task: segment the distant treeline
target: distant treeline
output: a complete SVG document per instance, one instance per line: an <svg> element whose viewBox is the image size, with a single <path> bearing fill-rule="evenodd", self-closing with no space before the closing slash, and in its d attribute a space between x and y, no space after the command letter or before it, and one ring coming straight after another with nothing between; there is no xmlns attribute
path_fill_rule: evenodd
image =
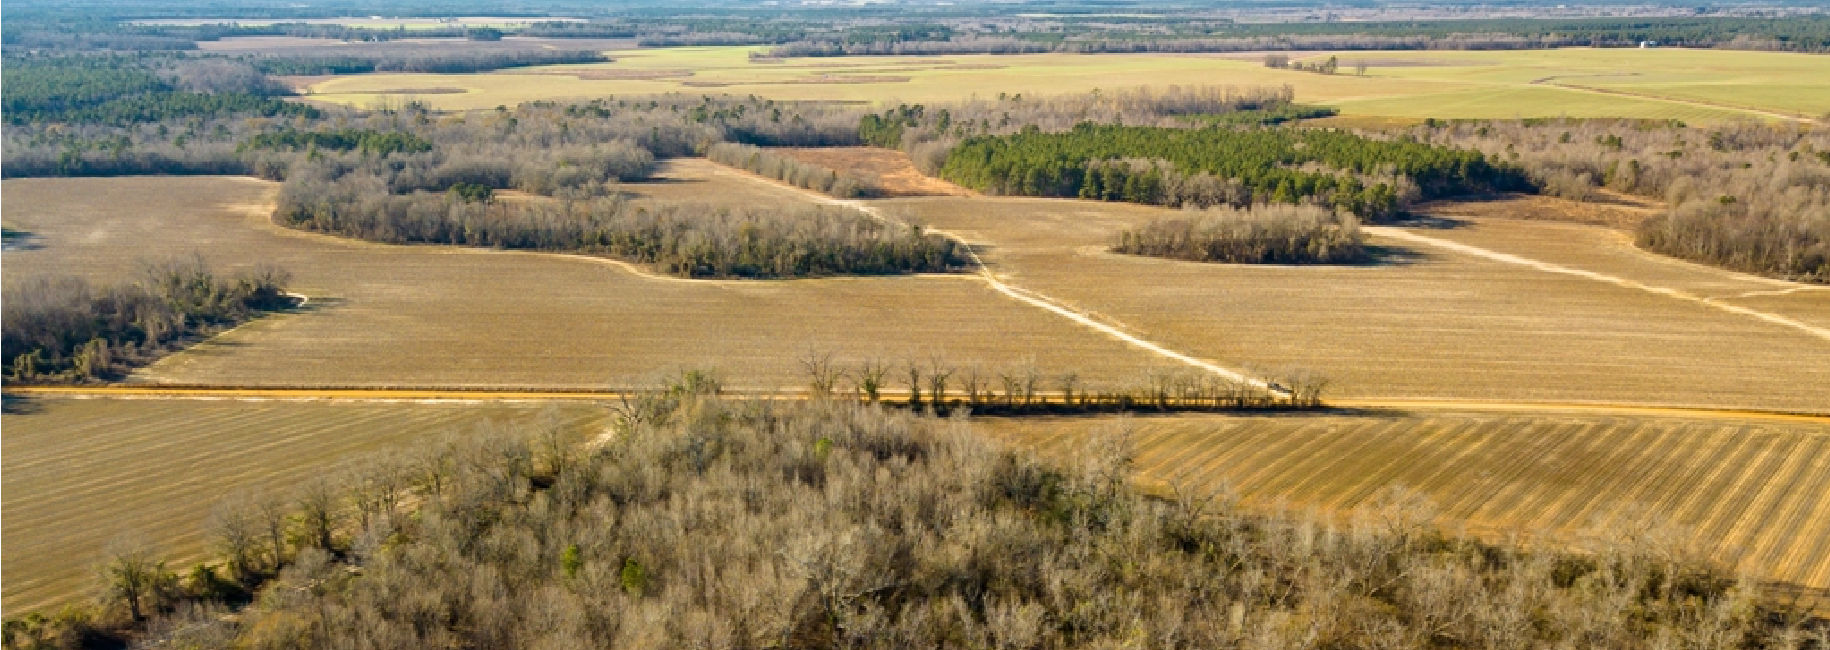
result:
<svg viewBox="0 0 1830 650"><path fill-rule="evenodd" d="M283 291L288 276L282 271L266 269L228 278L222 277L199 259L149 265L138 282L95 288L78 278L42 278L6 286L5 292L3 351L6 378L13 381L88 381L114 378L125 369L157 358L172 348L292 303Z"/></svg>
<svg viewBox="0 0 1830 650"><path fill-rule="evenodd" d="M69 57L7 56L0 65L5 87L4 104L7 123L16 125L62 122L124 124L238 115L319 117L318 108L284 101L273 96L284 92L248 65L220 59L155 59L121 56L79 56Z"/></svg>
<svg viewBox="0 0 1830 650"><path fill-rule="evenodd" d="M1423 198L1500 189L1525 189L1529 186L1520 171L1491 164L1482 153L1403 140L1381 140L1339 131L1284 129L1188 129L1084 124L1064 133L1045 133L1033 128L1011 136L979 136L966 139L948 155L939 175L968 188L995 194L1075 197L1166 205L1228 205L1243 207L1258 203L1317 203L1369 218L1389 217L1402 207L1401 189L1412 184Z"/></svg>
<svg viewBox="0 0 1830 650"><path fill-rule="evenodd" d="M773 153L755 146L735 143L717 143L708 148L706 156L713 161L743 169L797 186L841 198L863 198L879 196L884 192L877 182L848 171L843 172Z"/></svg>
<svg viewBox="0 0 1830 650"><path fill-rule="evenodd" d="M1650 40L1664 46L1815 52L1830 52L1830 16L1809 15L1778 18L1719 17L1714 16L1546 19L1519 18L1456 20L1325 23L1232 23L1195 30L1183 29L1161 34L1162 26L1078 23L1067 33L1056 31L993 33L946 31L882 32L873 40L850 35L820 35L775 47L766 57L813 56L1064 53L1180 53L1310 50L1482 50L1563 47L1633 47Z"/></svg>
<svg viewBox="0 0 1830 650"><path fill-rule="evenodd" d="M248 60L264 73L274 75L321 75L390 72L458 74L528 66L606 62L612 60L598 52L587 50L542 50L466 52L459 47L447 52L306 56L268 56L252 57Z"/></svg>
<svg viewBox="0 0 1830 650"><path fill-rule="evenodd" d="M757 207L737 209L691 204L646 205L610 198L559 202L474 200L463 193L391 195L363 189L359 178L332 183L290 182L282 190L274 219L287 226L365 239L397 243L430 243L595 254L651 265L666 273L693 278L783 278L955 271L970 265L964 250L951 240L913 227L881 222L856 210L828 207Z"/></svg>
<svg viewBox="0 0 1830 650"><path fill-rule="evenodd" d="M1114 252L1193 261L1259 264L1335 264L1365 262L1370 257L1355 219L1317 206L1256 205L1246 209L1223 207L1192 210L1173 218L1155 220L1141 228L1122 232Z"/></svg>

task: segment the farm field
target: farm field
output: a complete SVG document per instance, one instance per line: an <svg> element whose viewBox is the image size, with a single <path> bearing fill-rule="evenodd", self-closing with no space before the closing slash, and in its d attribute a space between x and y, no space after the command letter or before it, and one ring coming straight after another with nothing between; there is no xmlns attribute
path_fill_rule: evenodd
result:
<svg viewBox="0 0 1830 650"><path fill-rule="evenodd" d="M9 613L39 609L85 592L103 546L117 535L133 530L156 542L179 572L206 556L203 524L213 502L236 488L248 486L279 493L349 457L404 445L447 431L464 431L485 422L532 423L551 414L560 425L593 431L602 427L604 408L588 404L461 404L282 402L32 398L15 411L10 397L7 414L0 416L6 434L0 443L4 519L3 542L6 577L1 605Z"/></svg>
<svg viewBox="0 0 1830 650"><path fill-rule="evenodd" d="M1431 499L1438 523L1453 532L1459 528L1497 540L1513 535L1575 545L1599 530L1627 531L1661 524L1675 527L1680 539L1715 558L1769 579L1820 590L1830 588L1830 430L1821 424L1753 420L1620 417L1568 413L1496 414L1474 412L1264 416L1140 416L1129 418L978 419L975 425L994 436L1065 460L1086 435L1111 435L1129 426L1142 484L1200 489L1231 486L1246 507L1263 510L1280 506L1338 512L1372 503L1393 486L1405 486Z"/></svg>
<svg viewBox="0 0 1830 650"><path fill-rule="evenodd" d="M1830 368L1798 361L1830 355L1830 340L1809 331L1727 311L1700 299L1742 306L1740 295L1756 292L1763 308L1820 329L1830 292L1687 264L1635 250L1618 230L1559 223L1471 219L1451 229L1383 229L1370 243L1384 248L1382 264L1342 267L1293 267L1205 264L1120 255L1106 252L1122 230L1176 213L1153 207L1056 199L928 197L877 202L891 214L903 213L986 246L982 258L1005 281L1046 295L1166 347L1234 368L1308 368L1334 380L1328 392L1337 397L1430 397L1714 406L1823 411L1830 402ZM1634 286L1542 270L1400 238L1411 235L1491 247L1493 251L1600 273ZM1685 292L1689 298L1658 293L1659 288Z"/></svg>
<svg viewBox="0 0 1830 650"><path fill-rule="evenodd" d="M200 253L221 267L272 263L293 272L292 289L311 297L306 309L259 320L141 370L131 381L238 385L627 387L682 368L716 368L733 387L768 389L803 385L798 359L810 348L833 352L842 364L877 356L891 361L940 355L958 364L1011 365L1031 361L1048 374L1075 371L1092 379L1130 380L1154 361L1132 349L1000 296L968 276L853 278L775 282L707 282L652 276L600 259L439 247L387 246L291 231L267 221L275 185L245 178L147 178L6 180L9 225L32 232L37 248L6 253L8 284L47 274L77 274L101 283L132 274L142 258ZM792 192L698 161L681 161L672 166L673 181L630 187L637 194L719 197L725 201L796 200Z"/></svg>
<svg viewBox="0 0 1830 650"><path fill-rule="evenodd" d="M516 69L476 75L380 74L333 77L310 84L311 99L366 106L410 89L444 89L416 98L440 109L478 109L537 100L560 100L673 92L751 94L782 100L843 100L888 105L904 102L939 102L1007 93L1058 94L1102 88L1184 85L1292 85L1300 101L1336 106L1347 116L1401 118L1631 117L1699 122L1820 115L1830 109L1830 81L1830 61L1811 55L1724 51L1558 49L1539 51L1295 53L1297 61L1319 61L1335 55L1342 61L1369 60L1367 76L1329 75L1265 68L1256 55L1058 54L749 59L753 47L683 47L611 51L615 62Z"/></svg>
<svg viewBox="0 0 1830 650"><path fill-rule="evenodd" d="M152 25L195 26L231 23L251 27L269 26L280 22L391 30L400 29L425 29L467 27L483 28L521 27L538 22L584 22L583 18L549 17L530 18L524 17L477 16L449 18L411 18L371 16L353 17L339 18L290 18L283 21L254 19L218 18L152 19L133 21L137 24Z"/></svg>

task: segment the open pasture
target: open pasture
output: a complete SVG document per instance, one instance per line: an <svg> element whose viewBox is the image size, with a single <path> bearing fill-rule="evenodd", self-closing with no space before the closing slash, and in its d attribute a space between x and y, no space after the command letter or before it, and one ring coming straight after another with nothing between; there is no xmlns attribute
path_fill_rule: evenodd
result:
<svg viewBox="0 0 1830 650"><path fill-rule="evenodd" d="M1824 411L1830 403L1830 366L1805 360L1830 358L1830 340L1806 330L1724 310L1716 303L1737 306L1761 299L1762 309L1823 330L1830 291L1687 264L1637 250L1619 230L1550 222L1468 219L1446 229L1389 230L1370 238L1383 260L1362 266L1304 267L1210 264L1128 256L1107 252L1122 231L1177 213L1154 207L1057 199L928 197L878 202L891 214L902 212L985 247L982 256L992 272L1014 285L1033 290L1165 347L1233 368L1307 368L1333 379L1328 393L1337 397L1421 397L1655 404ZM1606 275L1621 282L1547 270L1406 239L1408 234Z"/></svg>
<svg viewBox="0 0 1830 650"><path fill-rule="evenodd" d="M1757 420L1610 416L1548 411L1525 414L1466 412L1264 416L1141 416L1132 418L978 419L975 425L994 436L1067 460L1087 435L1110 435L1129 427L1142 484L1205 491L1229 485L1249 508L1295 507L1339 512L1374 503L1396 485L1417 491L1434 503L1438 524L1451 531L1463 528L1494 540L1515 536L1579 545L1583 537L1602 531L1628 531L1661 525L1675 527L1680 540L1716 559L1768 579L1820 590L1830 588L1830 428L1820 424Z"/></svg>
<svg viewBox="0 0 1830 650"><path fill-rule="evenodd" d="M85 592L104 544L130 530L156 543L179 571L208 556L204 525L212 503L230 491L248 486L279 495L308 477L329 471L348 457L411 444L426 437L450 431L463 432L483 422L530 423L550 415L561 426L593 431L603 427L605 408L588 404L453 404L286 402L32 398L16 405L9 396L3 451L4 565L7 569L2 606L9 614L43 608Z"/></svg>
<svg viewBox="0 0 1830 650"><path fill-rule="evenodd" d="M1266 68L1253 55L1073 54L848 57L751 60L752 47L681 47L614 51L612 63L525 68L478 75L381 74L334 77L310 85L313 99L366 107L392 88L461 88L467 92L422 97L431 106L444 109L478 109L537 100L570 100L673 92L751 94L782 100L841 100L893 105L899 102L941 102L1008 93L1051 94L1143 86L1194 85L1293 85L1299 101L1336 106L1349 117L1406 118L1631 117L1699 122L1820 115L1830 109L1830 78L1830 61L1813 55L1725 51L1559 49L1534 51L1294 53L1297 60L1315 62L1338 56L1343 74L1329 75ZM1352 75L1353 60L1370 60L1365 76Z"/></svg>
<svg viewBox="0 0 1830 650"><path fill-rule="evenodd" d="M46 274L77 274L104 283L132 275L140 259L198 252L221 268L271 263L293 273L292 289L312 299L301 311L263 318L141 370L131 380L216 385L621 387L647 383L659 373L686 368L715 368L735 387L769 389L804 385L798 359L810 349L832 352L845 365L873 356L892 361L942 356L955 365L1004 366L1032 361L1047 374L1076 371L1091 379L1127 380L1140 375L1153 358L998 294L967 276L918 276L779 281L686 281L595 258L429 246L387 246L299 232L275 226L268 219L275 185L245 178L186 178L6 180L9 224L34 233L37 249L6 252L7 284ZM790 191L696 160L671 166L670 181L626 186L634 194L740 202L802 200Z"/></svg>

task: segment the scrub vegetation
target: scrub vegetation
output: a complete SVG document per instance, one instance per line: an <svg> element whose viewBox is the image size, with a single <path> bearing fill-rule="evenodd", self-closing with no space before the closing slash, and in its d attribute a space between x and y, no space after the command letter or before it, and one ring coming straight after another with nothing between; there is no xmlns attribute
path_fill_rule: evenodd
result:
<svg viewBox="0 0 1830 650"><path fill-rule="evenodd" d="M65 646L147 618L145 640L210 647L705 647L896 648L964 642L996 647L1097 647L1131 638L1170 648L1254 643L1274 647L1322 644L1468 648L1562 642L1618 648L1654 648L1659 639L1697 639L1743 647L1791 647L1823 633L1763 604L1759 586L1654 538L1614 537L1582 553L1485 543L1433 528L1427 499L1396 489L1346 518L1247 512L1229 492L1188 490L1167 499L1147 499L1128 485L1136 452L1124 422L1092 436L1065 464L1051 464L974 436L967 421L898 414L850 402L777 403L721 401L704 375L686 372L675 383L624 406L606 442L586 447L558 427L497 428L361 463L302 484L289 498L230 497L217 506L210 530L223 558L179 576L145 545L116 544L107 553L102 606L16 625L16 636ZM224 602L249 602L235 617L223 616Z"/></svg>

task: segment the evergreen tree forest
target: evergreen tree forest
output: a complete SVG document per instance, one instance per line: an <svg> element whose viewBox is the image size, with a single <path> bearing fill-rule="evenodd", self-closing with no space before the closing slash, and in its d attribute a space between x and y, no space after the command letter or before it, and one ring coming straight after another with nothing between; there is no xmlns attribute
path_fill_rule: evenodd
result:
<svg viewBox="0 0 1830 650"><path fill-rule="evenodd" d="M1400 186L1411 183L1421 198L1485 191L1529 188L1520 171L1492 163L1480 152L1398 140L1383 140L1334 130L1254 129L1180 129L1083 123L1064 133L1046 133L1032 128L1013 135L966 138L951 152L941 170L942 178L976 190L1005 195L1054 196L1168 205L1225 203L1241 207L1259 203L1315 203L1374 219L1394 216L1401 208ZM1190 190L1190 179L1204 180L1203 187L1220 186L1219 193Z"/></svg>

